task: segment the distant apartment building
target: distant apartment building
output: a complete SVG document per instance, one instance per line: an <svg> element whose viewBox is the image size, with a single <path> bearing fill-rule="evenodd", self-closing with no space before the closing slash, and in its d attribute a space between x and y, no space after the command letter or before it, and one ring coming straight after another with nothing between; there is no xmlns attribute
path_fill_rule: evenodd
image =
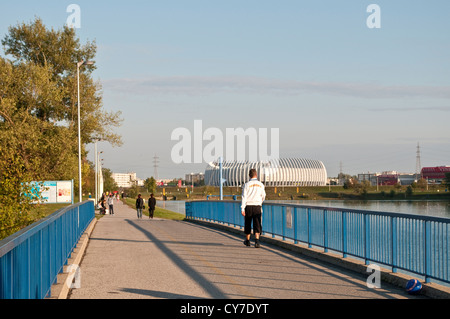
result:
<svg viewBox="0 0 450 319"><path fill-rule="evenodd" d="M145 182L141 179L137 177L136 173L132 172L133 173L112 173L112 177L118 186L118 187L123 188L129 188L133 186L134 185L143 186Z"/></svg>

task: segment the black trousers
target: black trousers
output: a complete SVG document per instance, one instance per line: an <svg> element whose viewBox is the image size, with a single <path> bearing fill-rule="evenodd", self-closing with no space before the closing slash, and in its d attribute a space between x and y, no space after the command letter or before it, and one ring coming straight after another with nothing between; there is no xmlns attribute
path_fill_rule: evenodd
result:
<svg viewBox="0 0 450 319"><path fill-rule="evenodd" d="M253 229L254 233L257 233L261 234L262 232L262 223L261 225L262 217L262 207L260 206L246 206L245 211L245 224L244 231L246 235L247 235L251 234L252 226L252 222L253 224Z"/></svg>

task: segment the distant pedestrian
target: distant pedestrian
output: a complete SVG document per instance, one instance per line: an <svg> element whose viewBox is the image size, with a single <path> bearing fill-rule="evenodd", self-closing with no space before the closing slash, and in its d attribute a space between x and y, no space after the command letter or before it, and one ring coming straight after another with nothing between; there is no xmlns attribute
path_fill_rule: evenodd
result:
<svg viewBox="0 0 450 319"><path fill-rule="evenodd" d="M142 199L141 194L139 194L137 199L136 200L137 217L140 218L142 218L142 210L145 209L143 197Z"/></svg>
<svg viewBox="0 0 450 319"><path fill-rule="evenodd" d="M112 194L110 194L110 196L108 198L107 203L109 206L109 211L110 215L114 215L114 198Z"/></svg>
<svg viewBox="0 0 450 319"><path fill-rule="evenodd" d="M242 197L241 212L245 219L245 225L244 230L246 237L244 243L246 246L250 246L250 241L252 226L253 222L253 230L255 238L255 248L260 248L260 243L259 241L262 230L262 205L266 197L265 186L257 180L257 172L255 169L251 169L249 173L250 181L243 186Z"/></svg>
<svg viewBox="0 0 450 319"><path fill-rule="evenodd" d="M153 219L154 215L154 213L156 206L156 199L154 198L154 194L151 194L149 200L148 199L149 213L149 218Z"/></svg>

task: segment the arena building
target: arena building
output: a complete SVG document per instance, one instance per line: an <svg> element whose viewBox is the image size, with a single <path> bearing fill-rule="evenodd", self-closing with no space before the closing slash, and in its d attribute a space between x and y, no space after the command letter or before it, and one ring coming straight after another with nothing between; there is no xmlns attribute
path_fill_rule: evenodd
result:
<svg viewBox="0 0 450 319"><path fill-rule="evenodd" d="M265 186L326 186L327 182L327 172L325 166L321 161L315 160L295 158L281 159L275 161L261 162L242 162L232 161L223 163L223 178L225 181L224 186L241 186L249 180L249 173L250 169L256 169L258 173L258 178ZM220 167L218 162L214 162L209 164L205 171L205 184L212 186L220 186Z"/></svg>

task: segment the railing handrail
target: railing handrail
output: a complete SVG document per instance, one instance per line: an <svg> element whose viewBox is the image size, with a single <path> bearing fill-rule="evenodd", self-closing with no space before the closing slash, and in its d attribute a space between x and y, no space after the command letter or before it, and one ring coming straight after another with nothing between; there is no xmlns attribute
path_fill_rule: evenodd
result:
<svg viewBox="0 0 450 319"><path fill-rule="evenodd" d="M376 211L351 208L345 208L322 206L306 205L302 204L280 203L264 202L263 207L268 205L290 207L295 207L317 209L325 209L329 211L343 211L351 213L358 213L383 216L394 217L408 218L427 221L432 221L439 222L450 223L450 218L441 217L433 216L424 216L420 215L403 213L387 212ZM236 203L236 201L225 200L221 201L217 200L192 200L191 202L223 202Z"/></svg>
<svg viewBox="0 0 450 319"><path fill-rule="evenodd" d="M19 245L38 232L66 213L70 209L76 208L90 201L85 201L80 203L61 208L52 214L32 224L23 229L0 241L0 258Z"/></svg>
<svg viewBox="0 0 450 319"><path fill-rule="evenodd" d="M399 269L424 276L427 283L431 278L443 282L450 283L450 263L448 245L448 240L450 236L450 218L388 212L371 211L356 209L284 203L265 203L263 205L263 233L292 240L296 244L300 242L306 244L310 247L321 247L326 252L331 251L342 253L343 258L350 256L362 259L367 263L372 262L378 263L392 267L394 273ZM243 228L243 220L238 208L240 204L238 201L208 201L202 200L186 202L186 217L228 224Z"/></svg>
<svg viewBox="0 0 450 319"><path fill-rule="evenodd" d="M43 299L50 296L52 287L57 282L58 274L63 272L79 240L95 216L94 206L92 202L87 201L65 207L12 235L6 238L0 242L0 299Z"/></svg>

